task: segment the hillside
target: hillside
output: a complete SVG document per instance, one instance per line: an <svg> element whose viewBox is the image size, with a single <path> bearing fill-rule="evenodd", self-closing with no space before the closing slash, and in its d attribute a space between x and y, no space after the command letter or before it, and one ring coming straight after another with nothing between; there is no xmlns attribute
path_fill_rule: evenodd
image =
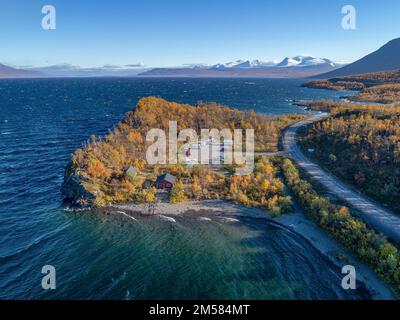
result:
<svg viewBox="0 0 400 320"><path fill-rule="evenodd" d="M358 94L345 96L347 99L359 102L370 102L389 103L400 102L400 70L393 70L395 71L390 71L370 73L341 77L337 77L325 80L316 80L305 83L303 86L311 88L335 90L339 91L344 90L355 90L360 91Z"/></svg>
<svg viewBox="0 0 400 320"><path fill-rule="evenodd" d="M300 140L304 150L313 149L314 151L310 156L333 173L380 203L385 203L395 211L400 213L400 148L400 106L362 105L340 103L325 101L327 102L314 102L310 107L315 110L330 111L331 117L307 127Z"/></svg>
<svg viewBox="0 0 400 320"><path fill-rule="evenodd" d="M346 76L356 74L369 73L374 72L395 70L400 68L400 38L392 40L374 52L348 65L333 71L321 74L315 77L316 78L324 79L336 77Z"/></svg>

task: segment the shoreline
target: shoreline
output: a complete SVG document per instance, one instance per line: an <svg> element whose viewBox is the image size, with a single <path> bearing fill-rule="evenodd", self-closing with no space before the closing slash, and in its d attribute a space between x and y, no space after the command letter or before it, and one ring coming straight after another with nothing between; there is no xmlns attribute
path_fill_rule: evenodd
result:
<svg viewBox="0 0 400 320"><path fill-rule="evenodd" d="M278 217L273 217L266 211L259 208L247 207L225 200L206 200L204 201L193 201L180 204L158 203L152 216L172 222L175 222L174 217L189 213L198 214L200 219L207 219L198 213L206 212L217 217L224 218L228 221L234 222L238 221L236 218L244 217L249 218L261 218L285 228L289 231L293 232L305 239L318 251L332 263L340 269L345 265L352 264L356 269L357 281L363 283L365 287L371 295L372 300L392 300L397 299L387 286L370 268L360 261L352 256L352 254L338 243L304 215L302 211L297 208L294 213L282 215ZM146 216L147 206L143 204L123 203L125 204L116 204L100 209L103 211L112 211L113 214L119 214L135 220L132 214Z"/></svg>

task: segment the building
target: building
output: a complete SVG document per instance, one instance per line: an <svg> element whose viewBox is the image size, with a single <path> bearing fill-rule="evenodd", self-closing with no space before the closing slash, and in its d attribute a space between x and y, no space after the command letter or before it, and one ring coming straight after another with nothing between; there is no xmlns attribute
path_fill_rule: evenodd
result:
<svg viewBox="0 0 400 320"><path fill-rule="evenodd" d="M171 189L173 186L176 180L176 177L168 173L166 174L165 174L158 176L155 183L155 187L158 189Z"/></svg>
<svg viewBox="0 0 400 320"><path fill-rule="evenodd" d="M135 178L137 174L137 170L134 166L130 166L125 173L125 177L128 178L133 179Z"/></svg>

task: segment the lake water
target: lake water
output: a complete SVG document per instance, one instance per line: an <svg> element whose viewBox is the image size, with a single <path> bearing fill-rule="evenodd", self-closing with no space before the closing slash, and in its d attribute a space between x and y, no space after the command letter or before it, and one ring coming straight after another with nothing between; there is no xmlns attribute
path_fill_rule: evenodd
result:
<svg viewBox="0 0 400 320"><path fill-rule="evenodd" d="M291 105L291 100L327 98L338 98L342 93L301 88L301 80L218 79L38 79L34 80L0 80L0 299L243 299L366 299L369 295L364 291L346 292L340 288L341 271L333 266L306 241L292 232L262 220L243 219L239 222L201 221L192 216L178 217L176 224L150 217L134 221L122 218L112 219L89 212L74 213L64 209L60 192L64 169L72 153L92 134L103 135L120 121L126 112L132 109L140 97L154 95L179 102L213 101L244 109L254 109L259 112L273 114L302 112L301 108ZM57 272L57 290L46 291L41 288L41 270L44 265L55 265Z"/></svg>

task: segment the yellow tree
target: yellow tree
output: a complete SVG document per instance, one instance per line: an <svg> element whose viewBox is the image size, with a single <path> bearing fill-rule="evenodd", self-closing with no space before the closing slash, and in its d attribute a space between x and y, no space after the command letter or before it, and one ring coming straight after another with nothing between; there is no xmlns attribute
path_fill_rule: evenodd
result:
<svg viewBox="0 0 400 320"><path fill-rule="evenodd" d="M171 203L180 203L186 201L186 197L184 189L184 185L181 180L178 180L174 185L170 193L170 195L169 199Z"/></svg>

